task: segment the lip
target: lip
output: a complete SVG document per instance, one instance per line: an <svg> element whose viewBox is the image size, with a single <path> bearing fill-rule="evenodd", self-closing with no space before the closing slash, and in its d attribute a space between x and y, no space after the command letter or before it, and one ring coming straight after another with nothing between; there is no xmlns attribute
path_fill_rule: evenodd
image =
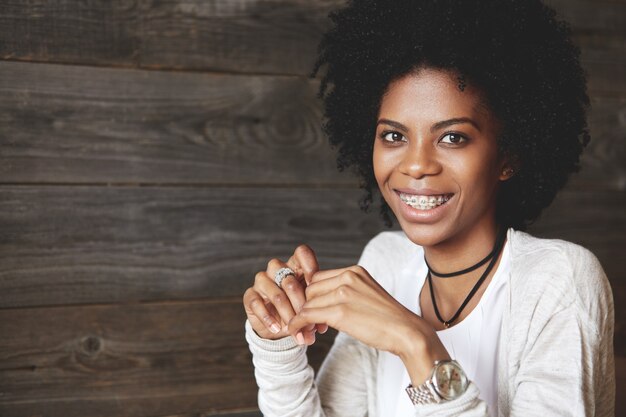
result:
<svg viewBox="0 0 626 417"><path fill-rule="evenodd" d="M428 224L434 223L440 220L445 216L451 201L455 198L455 194L449 193L443 193L439 191L428 189L413 190L405 188L394 189L397 201L401 211L402 216L408 221L412 222ZM403 202L400 196L400 192L409 194L430 195L440 195L451 194L450 199L445 203L432 209L424 210L416 209Z"/></svg>
<svg viewBox="0 0 626 417"><path fill-rule="evenodd" d="M419 189L417 190L409 188L398 188L393 190L396 191L396 194L401 193L416 195L432 196L435 195L442 195L453 194L439 191L437 190L426 188Z"/></svg>

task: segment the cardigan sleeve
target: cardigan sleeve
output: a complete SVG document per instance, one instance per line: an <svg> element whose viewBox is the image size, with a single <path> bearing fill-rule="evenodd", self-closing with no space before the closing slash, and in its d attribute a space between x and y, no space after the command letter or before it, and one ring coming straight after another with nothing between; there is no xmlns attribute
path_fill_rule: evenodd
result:
<svg viewBox="0 0 626 417"><path fill-rule="evenodd" d="M247 320L245 329L255 368L255 377L259 388L258 397L259 408L265 417L279 416L328 417L352 416L357 417L366 416L373 400L368 394L374 382L372 371L375 358L373 350L345 334L339 333L321 367L315 381L313 368L308 364L305 346L297 345L291 337L275 340L263 339L256 334Z"/></svg>
<svg viewBox="0 0 626 417"><path fill-rule="evenodd" d="M258 395L258 407L265 417L281 416L288 417L304 416L319 417L324 417L314 379L314 371L308 363L306 353L306 346L297 345L291 336L276 340L270 340L262 338L256 334L248 320L245 321L245 334L252 356L255 378L259 388Z"/></svg>
<svg viewBox="0 0 626 417"><path fill-rule="evenodd" d="M613 348L614 310L612 293L609 282L598 260L591 252L577 245L564 244L560 248L561 256L552 258L552 267L542 264L543 274L536 270L527 287L526 296L531 299L536 298L532 293L541 292L537 302L527 304L519 314L526 314L524 326L518 326L513 338L525 341L519 356L519 364L510 364L519 367L510 382L515 394L511 399L511 416L551 415L560 416L591 416L606 417L614 415L615 387L614 355Z"/></svg>
<svg viewBox="0 0 626 417"><path fill-rule="evenodd" d="M516 391L511 404L510 416L613 416L615 381L613 366L608 366L612 359L612 346L608 346L608 338L603 338L590 332L589 324L577 310L576 304L573 304L554 314L546 323L540 335L533 341L520 364L514 382Z"/></svg>

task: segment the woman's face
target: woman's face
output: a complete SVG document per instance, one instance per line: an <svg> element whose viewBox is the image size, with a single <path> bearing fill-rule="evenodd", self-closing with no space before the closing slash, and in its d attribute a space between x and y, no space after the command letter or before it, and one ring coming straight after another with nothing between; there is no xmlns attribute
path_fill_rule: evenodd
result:
<svg viewBox="0 0 626 417"><path fill-rule="evenodd" d="M455 239L471 239L478 234L495 233L495 216L496 194L499 182L507 178L503 175L504 161L499 155L496 140L499 125L496 119L482 103L480 93L468 85L462 92L458 87L458 81L452 73L428 68L391 82L382 100L377 123L373 156L374 174L383 196L395 214L403 230L414 243L424 246L432 246Z"/></svg>

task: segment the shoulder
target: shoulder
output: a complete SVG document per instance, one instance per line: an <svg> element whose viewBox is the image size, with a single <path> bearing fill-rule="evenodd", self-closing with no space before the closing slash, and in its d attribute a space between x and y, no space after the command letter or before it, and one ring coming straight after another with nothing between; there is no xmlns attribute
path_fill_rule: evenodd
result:
<svg viewBox="0 0 626 417"><path fill-rule="evenodd" d="M566 308L571 308L582 314L589 315L593 322L599 323L611 315L613 308L612 293L608 279L598 259L592 252L580 245L560 239L547 239L535 237L525 232L510 230L509 236L511 259L511 289L512 303L522 304L529 309L541 311L538 306L553 312Z"/></svg>

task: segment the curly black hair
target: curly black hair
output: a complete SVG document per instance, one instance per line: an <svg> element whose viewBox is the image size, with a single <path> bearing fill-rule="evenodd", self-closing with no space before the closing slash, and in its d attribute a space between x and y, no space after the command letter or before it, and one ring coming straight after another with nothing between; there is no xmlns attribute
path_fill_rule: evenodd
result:
<svg viewBox="0 0 626 417"><path fill-rule="evenodd" d="M317 60L309 77L315 77L322 66L326 65L326 71L321 80L318 97L324 101L324 120L322 128L333 148L338 148L337 167L341 171L350 166L360 178L360 187L367 192L358 203L366 213L373 199L373 191L378 189L373 170L372 153L378 113L383 95L391 81L422 67L453 71L461 81L460 89L471 82L483 93L490 108L503 127L498 138L499 151L516 162L516 174L502 185L498 193L496 214L499 225L524 230L552 202L557 192L565 185L570 173L578 171L581 152L590 140L586 117L590 103L586 89L586 75L579 62L580 51L571 38L571 29L568 23L558 19L554 10L537 0L348 0L345 7L328 13L332 24L319 43ZM381 196L380 214L388 227L392 226L391 209Z"/></svg>

